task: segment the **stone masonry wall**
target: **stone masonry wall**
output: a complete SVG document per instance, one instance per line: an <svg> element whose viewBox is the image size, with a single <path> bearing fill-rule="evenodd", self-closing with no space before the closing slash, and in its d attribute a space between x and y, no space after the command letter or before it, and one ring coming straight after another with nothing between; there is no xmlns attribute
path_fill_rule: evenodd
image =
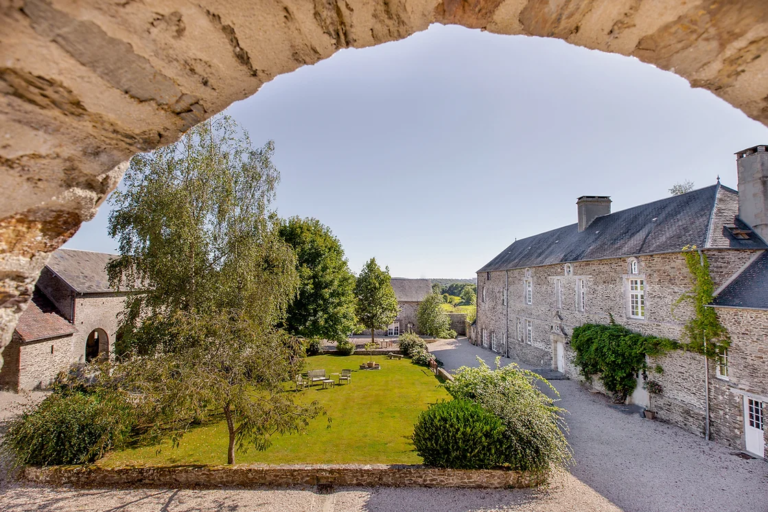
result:
<svg viewBox="0 0 768 512"><path fill-rule="evenodd" d="M4 363L0 371L0 389L7 390L18 391L19 371L19 347L21 340L19 334L14 332L11 342L2 349L2 356Z"/></svg>
<svg viewBox="0 0 768 512"><path fill-rule="evenodd" d="M124 309L125 295L105 294L101 295L93 294L75 297L75 320L74 324L78 331L73 335L72 354L72 363L85 362L85 349L88 336L94 330L98 328L102 329L108 334L108 340L100 340L99 354L114 350L115 338L119 320L118 316Z"/></svg>
<svg viewBox="0 0 768 512"><path fill-rule="evenodd" d="M4 365L0 372L0 388L7 389L14 391L44 389L48 388L60 371L67 369L72 361L72 350L73 336L69 335L55 338L23 343L18 334L14 334L12 342L6 346L3 355L10 364Z"/></svg>
<svg viewBox="0 0 768 512"><path fill-rule="evenodd" d="M401 465L394 466L380 465L303 465L287 466L242 465L232 466L133 468L112 469L93 467L74 467L26 468L23 475L27 480L50 485L70 485L81 488L118 487L134 486L172 488L190 488L228 486L256 487L261 486L275 487L328 484L338 486L371 487L381 486L392 487L444 487L467 488L524 488L537 486L546 482L546 475L512 471L490 470L457 470Z"/></svg>
<svg viewBox="0 0 768 512"><path fill-rule="evenodd" d="M683 324L693 315L689 303L675 304L679 297L690 289L690 275L683 254L637 256L639 274L630 276L629 258L623 258L571 263L572 275L566 275L564 264L491 272L490 277L484 272L478 273L478 311L477 316L478 338L482 339L481 329L486 329L489 347L492 332L508 333L509 344L506 349L512 358L531 365L543 367L554 366L554 342L560 333L566 336L564 373L572 378L581 379L577 368L573 364L574 353L569 343L574 327L587 323L607 324L612 319L638 333L680 340ZM664 395L651 397L651 407L656 409L658 418L699 434L704 430L704 362L702 356L682 351L675 351L663 357L649 361L652 367L659 363L664 371L649 377L662 383ZM715 367L710 362L710 409L717 412L718 428L712 427L713 437L733 440L734 399L720 389L723 383L714 377ZM747 263L755 252L747 251L707 250L711 273L716 288ZM628 281L629 277L644 279L646 314L642 320L629 316L629 298ZM586 293L584 308L580 311L577 293L579 279L585 283ZM526 304L524 283L527 275L532 281L532 304ZM526 320L532 321L533 335L529 342L526 335ZM561 295L559 308L555 283L560 280ZM504 306L503 299L507 281L509 307ZM485 287L485 302L482 294Z"/></svg>

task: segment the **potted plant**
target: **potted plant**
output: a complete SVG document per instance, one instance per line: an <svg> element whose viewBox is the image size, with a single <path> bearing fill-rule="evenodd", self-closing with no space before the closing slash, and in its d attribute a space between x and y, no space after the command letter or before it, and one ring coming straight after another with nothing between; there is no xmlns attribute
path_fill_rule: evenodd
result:
<svg viewBox="0 0 768 512"><path fill-rule="evenodd" d="M368 368L374 368L375 364L373 360L373 351L376 347L375 343L374 342L370 342L365 344L365 350L368 351L371 357L370 361L367 364Z"/></svg>

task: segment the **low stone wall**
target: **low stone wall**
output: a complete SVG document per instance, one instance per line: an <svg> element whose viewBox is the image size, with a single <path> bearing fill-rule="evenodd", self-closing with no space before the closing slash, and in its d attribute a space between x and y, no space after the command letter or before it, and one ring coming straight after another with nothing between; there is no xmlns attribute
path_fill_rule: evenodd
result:
<svg viewBox="0 0 768 512"><path fill-rule="evenodd" d="M448 372L442 368L438 368L438 372L437 370L438 375L445 379L445 380L452 381L454 380L453 376Z"/></svg>
<svg viewBox="0 0 768 512"><path fill-rule="evenodd" d="M447 313L450 321L450 329L454 330L457 334L462 335L466 335L467 333L466 327L467 323L467 315L464 313Z"/></svg>
<svg viewBox="0 0 768 512"><path fill-rule="evenodd" d="M250 487L276 487L318 485L361 487L439 487L462 488L527 488L546 483L546 475L512 471L492 470L462 470L442 469L411 465L237 465L233 466L183 466L109 469L96 467L74 467L26 468L23 473L24 479L37 483L58 486L73 486L78 488L129 487L172 488L213 488L225 486Z"/></svg>

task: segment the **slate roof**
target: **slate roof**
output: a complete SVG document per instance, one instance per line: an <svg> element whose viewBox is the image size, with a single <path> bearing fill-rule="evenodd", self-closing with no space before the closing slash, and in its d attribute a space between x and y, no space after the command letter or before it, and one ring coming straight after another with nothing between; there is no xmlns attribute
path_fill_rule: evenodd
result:
<svg viewBox="0 0 768 512"><path fill-rule="evenodd" d="M596 218L588 228L579 233L577 223L516 241L477 272L494 271L571 262L680 251L685 246L694 244L701 248L763 249L767 245L752 232L747 239L736 238L726 226L735 225L742 228L747 227L736 219L738 211L738 192L719 184L649 203Z"/></svg>
<svg viewBox="0 0 768 512"><path fill-rule="evenodd" d="M59 337L76 333L77 329L64 318L58 311L51 301L44 296L38 289L35 289L31 300L26 309L19 319L16 329L23 342L28 342Z"/></svg>
<svg viewBox="0 0 768 512"><path fill-rule="evenodd" d="M117 255L77 250L59 249L52 254L46 266L56 274L78 293L107 293L116 291L109 287L106 265L109 261L117 257Z"/></svg>
<svg viewBox="0 0 768 512"><path fill-rule="evenodd" d="M391 284L395 293L398 302L422 302L428 295L432 293L432 282L428 279L419 279L391 278Z"/></svg>
<svg viewBox="0 0 768 512"><path fill-rule="evenodd" d="M713 307L730 307L754 309L768 309L768 252L764 252L755 261L744 270L729 284L720 292L713 302Z"/></svg>

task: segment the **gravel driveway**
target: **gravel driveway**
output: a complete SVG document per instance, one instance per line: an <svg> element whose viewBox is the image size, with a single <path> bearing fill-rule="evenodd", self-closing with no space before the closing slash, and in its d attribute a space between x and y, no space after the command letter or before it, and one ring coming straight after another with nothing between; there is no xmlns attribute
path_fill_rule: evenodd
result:
<svg viewBox="0 0 768 512"><path fill-rule="evenodd" d="M731 511L768 512L768 463L740 459L722 446L704 441L675 427L624 414L614 409L601 396L591 394L572 381L553 382L562 395L561 406L571 411L567 418L570 429L569 439L574 449L577 462L570 472L557 474L547 488L534 490L466 490L450 489L338 488L331 494L319 494L312 488L254 490L238 489L196 490L154 489L118 490L90 490L58 489L10 482L0 472L0 508L3 512L52 511L144 512L219 511L339 512L344 511L395 512L533 511L540 512L581 511L595 512L644 511ZM462 341L444 340L429 345L449 369L476 364L476 353L492 365L495 355ZM17 397L0 393L0 419L8 415Z"/></svg>
<svg viewBox="0 0 768 512"><path fill-rule="evenodd" d="M664 423L642 419L636 414L627 414L612 405L604 396L591 393L571 379L551 382L561 395L559 405L570 412L566 417L570 431L568 437L575 454L576 464L570 469L573 476L626 512L657 511L768 512L768 463L758 460L745 460L735 455L733 450ZM466 339L456 340L442 340L430 345L430 349L450 372L461 366L477 366L476 356L481 356L492 368L496 354L469 344ZM511 363L509 358L501 358L502 366Z"/></svg>

